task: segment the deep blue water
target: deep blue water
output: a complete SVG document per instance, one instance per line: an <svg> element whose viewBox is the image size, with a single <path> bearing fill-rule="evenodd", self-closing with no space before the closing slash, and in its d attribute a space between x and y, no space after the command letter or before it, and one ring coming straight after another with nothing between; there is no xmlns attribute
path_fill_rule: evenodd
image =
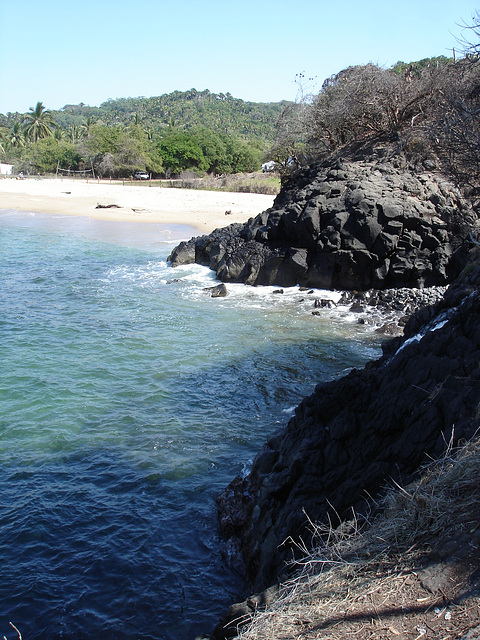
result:
<svg viewBox="0 0 480 640"><path fill-rule="evenodd" d="M192 639L215 626L219 614L242 594L242 584L224 563L217 534L215 498L234 476L245 471L266 438L287 422L292 408L322 380L333 378L379 354L373 334L336 311L312 316L312 297L293 289L275 295L274 290L228 285L229 296L213 300L202 289L215 283L212 272L194 265L171 270L165 259L177 239L193 234L190 229L5 212L0 212L0 636L17 637L7 622L13 621L25 640L80 639Z"/></svg>

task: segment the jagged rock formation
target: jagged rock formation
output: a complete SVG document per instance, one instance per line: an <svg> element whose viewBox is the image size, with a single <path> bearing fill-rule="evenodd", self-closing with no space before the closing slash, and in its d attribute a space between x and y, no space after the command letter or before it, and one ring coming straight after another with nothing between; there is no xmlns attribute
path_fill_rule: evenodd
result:
<svg viewBox="0 0 480 640"><path fill-rule="evenodd" d="M469 264L440 302L417 313L406 324L404 337L387 342L383 358L338 380L318 385L314 393L300 404L285 430L272 437L255 460L250 474L246 479L236 478L219 499L220 523L223 532L238 544L254 589L262 589L272 584L284 568L284 561L291 557L292 546L284 541L307 535L306 517L316 520L349 516L352 507L359 513L365 512L370 497L378 494L391 479L406 483L428 456L439 456L449 443L471 437L480 425L480 264Z"/></svg>
<svg viewBox="0 0 480 640"><path fill-rule="evenodd" d="M352 507L358 515L372 509L372 497L378 496L389 482L408 483L428 456L440 456L448 445L472 436L480 425L480 263L469 262L476 239L480 238L480 223L475 209L446 178L433 171L433 165L414 173L400 156L389 160L362 158L315 165L299 173L284 185L272 208L243 224L236 224L180 244L169 257L172 266L195 262L215 270L219 279L256 285L301 286L352 291L352 304L368 304L387 289L438 287L450 284L442 300L415 313L405 325L404 336L387 342L381 359L336 381L319 384L313 394L301 402L285 429L270 438L246 478L236 477L218 500L220 529L229 541L229 551L242 561L253 590L264 590L280 579L299 539L308 540L307 518L327 522L351 516Z"/></svg>
<svg viewBox="0 0 480 640"><path fill-rule="evenodd" d="M297 174L283 187L272 208L243 224L235 224L180 244L168 258L173 266L193 262L209 266L222 281L244 282L248 284L290 286L297 284L325 289L358 290L443 285L451 281L460 272L470 247L469 234L479 235L479 221L470 204L462 198L460 192L441 175L426 171L414 175L398 158L391 160L338 161L313 166Z"/></svg>

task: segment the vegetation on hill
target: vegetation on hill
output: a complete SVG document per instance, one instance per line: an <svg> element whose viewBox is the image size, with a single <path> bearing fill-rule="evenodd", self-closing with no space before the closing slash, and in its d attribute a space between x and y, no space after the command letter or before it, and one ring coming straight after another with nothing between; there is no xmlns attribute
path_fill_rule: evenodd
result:
<svg viewBox="0 0 480 640"><path fill-rule="evenodd" d="M461 184L476 187L480 176L480 43L480 18L478 14L468 29L469 42L465 39L461 58L433 57L410 63L399 62L387 70L374 64L351 66L325 80L319 93L307 96L285 110L279 124L275 146L277 161L288 157L293 159L286 171L333 155L353 156L360 150L369 152L376 146L383 146L396 152L401 151L412 161L439 166L451 175Z"/></svg>
<svg viewBox="0 0 480 640"><path fill-rule="evenodd" d="M74 124L79 126L88 118L99 120L108 125L117 125L140 124L150 130L160 130L170 126L181 126L187 130L200 126L205 127L213 131L245 139L272 140L275 132L275 124L282 110L288 103L258 103L245 101L235 98L228 93L212 94L209 90L199 91L193 89L184 92L176 91L156 97L126 98L105 101L97 109L83 105L67 105L60 111L55 113L58 124L65 129Z"/></svg>
<svg viewBox="0 0 480 640"><path fill-rule="evenodd" d="M259 170L262 161L274 159L283 177L303 165L320 160L333 153L353 153L357 148L385 142L420 162L428 160L440 165L462 184L476 185L480 176L480 76L479 53L480 19L477 14L472 25L464 25L468 35L462 42L462 57L458 59L441 56L408 63L400 61L387 70L371 63L349 67L325 80L318 95L303 95L299 102L255 103L208 91L179 91L151 98L125 98L109 100L98 107L67 105L59 111L48 111L40 102L26 114L10 113L0 116L0 158L28 174L55 172L77 172L103 177L129 177L136 171L147 171L155 176L174 177L188 171L201 175L218 175ZM302 83L303 75L298 74L297 82Z"/></svg>
<svg viewBox="0 0 480 640"><path fill-rule="evenodd" d="M217 94L193 89L150 98L125 98L107 101L97 108L84 105L67 105L59 111L48 111L40 101L26 114L10 113L0 116L0 153L2 161L14 164L16 170L28 174L64 172L76 172L103 177L129 177L137 171L145 171L158 176L176 176L185 171L193 171L199 174L221 174L254 171L259 169L265 152L274 140L276 121L288 103L253 103L234 98L229 94Z"/></svg>

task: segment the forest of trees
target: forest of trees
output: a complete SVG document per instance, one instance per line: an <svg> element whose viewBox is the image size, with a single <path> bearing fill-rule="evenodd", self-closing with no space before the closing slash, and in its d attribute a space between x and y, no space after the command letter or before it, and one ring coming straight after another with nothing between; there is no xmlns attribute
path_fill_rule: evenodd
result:
<svg viewBox="0 0 480 640"><path fill-rule="evenodd" d="M480 174L480 19L478 12L470 25L465 25L465 37L460 42L460 56L428 58L417 62L399 62L387 70L372 63L349 67L325 80L319 92L314 95L304 95L296 102L252 103L233 98L230 94L215 94L205 91L174 92L160 97L110 100L97 108L84 105L67 105L61 111L51 112L40 102L26 114L0 114L0 158L20 171L30 174L85 170L101 177L127 177L141 169L157 176L176 176L189 171L201 175L257 171L264 160L274 160L283 178L299 166L323 159L333 153L350 153L367 145L386 143L419 162L431 158L464 185L478 185Z"/></svg>
<svg viewBox="0 0 480 640"><path fill-rule="evenodd" d="M156 176L176 176L188 170L201 174L219 174L258 171L275 135L275 126L279 116L288 103L252 103L233 98L230 94L216 94L192 90L185 92L175 92L158 97L110 100L97 107L83 105L67 105L60 111L50 111L40 101L25 114L11 113L0 115L0 157L3 162L13 164L16 172L22 171L26 174L41 174L74 171L102 177L129 177L137 171L146 171Z"/></svg>

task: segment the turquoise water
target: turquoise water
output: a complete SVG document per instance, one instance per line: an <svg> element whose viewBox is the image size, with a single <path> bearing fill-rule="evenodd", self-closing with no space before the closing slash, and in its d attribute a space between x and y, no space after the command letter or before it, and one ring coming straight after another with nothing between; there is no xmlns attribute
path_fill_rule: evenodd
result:
<svg viewBox="0 0 480 640"><path fill-rule="evenodd" d="M312 299L293 288L277 295L274 291L228 284L229 296L213 300L202 289L216 283L210 270L194 265L171 270L165 260L177 240L193 234L188 228L106 222L4 211L0 213L0 554L2 566L0 585L0 636L17 637L7 623L12 620L26 639L189 639L214 627L219 614L242 594L241 580L226 567L217 534L215 498L234 476L244 472L266 438L286 423L293 407L321 380L333 378L379 354L374 335L334 310L319 317L311 315Z"/></svg>

